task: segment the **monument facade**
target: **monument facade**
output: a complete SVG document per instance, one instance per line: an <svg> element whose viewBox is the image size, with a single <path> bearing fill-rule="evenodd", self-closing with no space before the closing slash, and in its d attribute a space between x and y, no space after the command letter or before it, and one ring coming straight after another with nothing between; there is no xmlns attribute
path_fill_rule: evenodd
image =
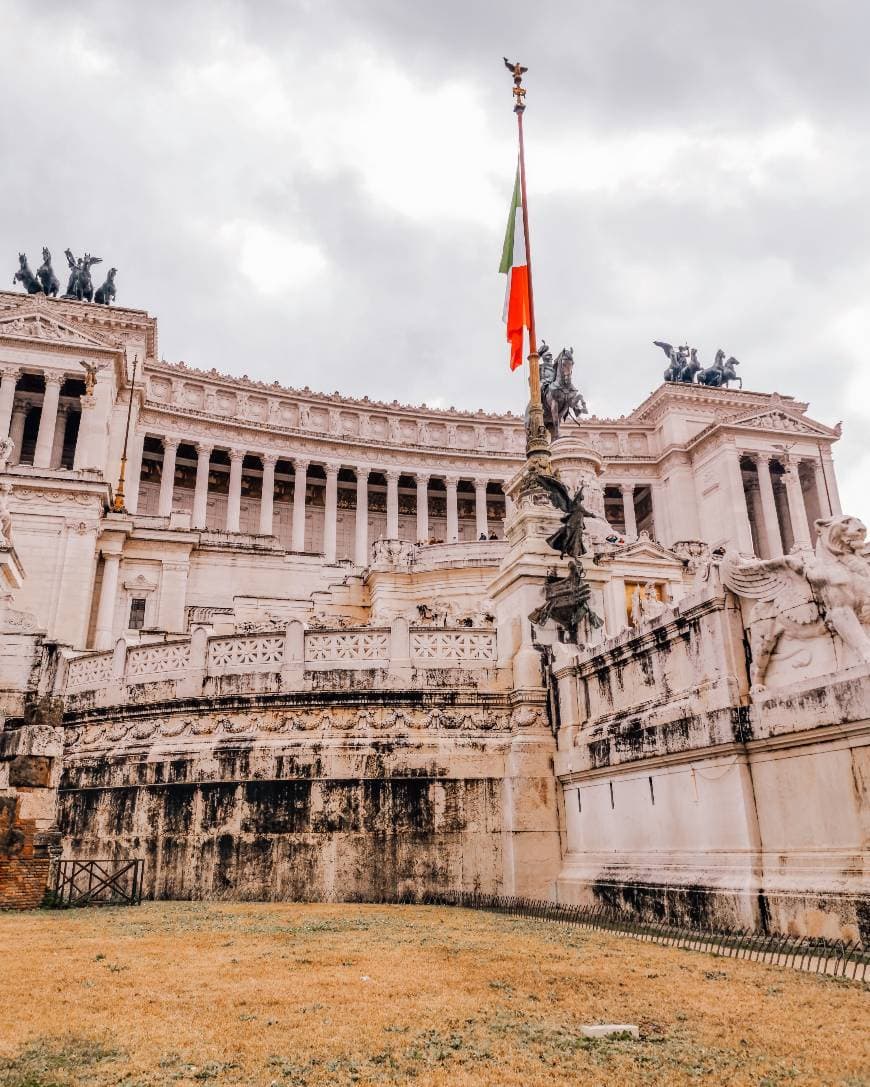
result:
<svg viewBox="0 0 870 1087"><path fill-rule="evenodd" d="M859 650L868 620L859 526L843 528L831 450L839 435L793 397L669 380L619 420L555 413L551 461L567 499L583 486L575 529L582 569L552 548L563 515L525 473L523 418L358 400L201 371L160 358L157 321L142 311L41 294L0 293L0 434L10 438L2 473L7 592L2 632L0 771L0 902L20 904L44 884L51 856L144 856L147 895L373 899L453 887L613 902L640 912L670 911L674 917L866 933L867 665ZM566 642L558 586L568 575L581 579L584 604Z"/></svg>

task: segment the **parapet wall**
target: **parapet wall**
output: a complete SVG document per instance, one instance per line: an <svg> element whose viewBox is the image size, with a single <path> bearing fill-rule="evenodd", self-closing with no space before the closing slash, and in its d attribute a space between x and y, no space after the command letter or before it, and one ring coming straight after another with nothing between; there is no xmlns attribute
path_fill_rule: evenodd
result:
<svg viewBox="0 0 870 1087"><path fill-rule="evenodd" d="M497 641L494 630L415 628L398 619L389 628L311 629L292 622L285 631L208 637L204 629L185 639L152 645L116 646L115 652L72 657L60 682L67 701L64 772L59 791L59 821L66 857L145 857L145 896L173 898L215 897L316 900L373 900L447 889L552 895L559 857L558 811L552 767L555 744L541 692L513 693L496 667Z"/></svg>
<svg viewBox="0 0 870 1087"><path fill-rule="evenodd" d="M564 801L566 848L558 886L561 899L611 904L646 917L668 917L681 923L738 925L849 939L870 939L870 903L866 867L867 827L870 822L870 671L865 667L754 696L749 694L746 646L736 600L712 584L703 595L685 599L661 616L557 667L561 720L556 770Z"/></svg>

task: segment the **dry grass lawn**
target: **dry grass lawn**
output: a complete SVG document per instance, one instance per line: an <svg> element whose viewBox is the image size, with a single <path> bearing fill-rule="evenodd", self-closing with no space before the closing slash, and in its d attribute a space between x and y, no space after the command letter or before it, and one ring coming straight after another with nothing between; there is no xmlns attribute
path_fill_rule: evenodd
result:
<svg viewBox="0 0 870 1087"><path fill-rule="evenodd" d="M1 915L0 1000L0 1086L55 1087L62 1085L322 1085L411 1083L420 1087L664 1084L788 1085L869 1083L867 990L859 985L538 922L439 908L303 905L150 903L137 908ZM637 1022L642 1039L588 1042L579 1036L581 1023Z"/></svg>

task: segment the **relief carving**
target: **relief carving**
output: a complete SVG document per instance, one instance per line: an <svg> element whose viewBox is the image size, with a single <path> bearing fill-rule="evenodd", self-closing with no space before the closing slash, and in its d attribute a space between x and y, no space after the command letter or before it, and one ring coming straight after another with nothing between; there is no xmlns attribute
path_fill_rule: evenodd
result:
<svg viewBox="0 0 870 1087"><path fill-rule="evenodd" d="M870 664L870 561L865 553L867 529L859 519L848 515L816 520L817 542L814 553L799 552L767 560L748 560L729 552L722 561L721 570L722 583L743 599L755 601L747 620L752 654L751 680L753 693L763 693L768 669L774 654L785 658L799 656L802 666L810 662L813 651L813 641L830 634L847 648L859 662Z"/></svg>

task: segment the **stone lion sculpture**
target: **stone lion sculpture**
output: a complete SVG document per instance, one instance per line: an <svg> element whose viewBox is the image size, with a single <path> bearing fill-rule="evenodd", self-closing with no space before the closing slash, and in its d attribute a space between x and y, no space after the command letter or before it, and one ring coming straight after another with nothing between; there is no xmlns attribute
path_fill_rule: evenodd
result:
<svg viewBox="0 0 870 1087"><path fill-rule="evenodd" d="M720 569L723 583L739 596L756 601L747 620L752 654L751 682L754 694L763 691L768 665L783 635L800 640L808 640L827 631L838 637L865 663L870 663L870 636L865 628L870 622L870 562L867 555L867 529L860 519L852 516L835 516L815 521L817 541L814 553L799 552L768 560L747 560L729 551L724 557Z"/></svg>

